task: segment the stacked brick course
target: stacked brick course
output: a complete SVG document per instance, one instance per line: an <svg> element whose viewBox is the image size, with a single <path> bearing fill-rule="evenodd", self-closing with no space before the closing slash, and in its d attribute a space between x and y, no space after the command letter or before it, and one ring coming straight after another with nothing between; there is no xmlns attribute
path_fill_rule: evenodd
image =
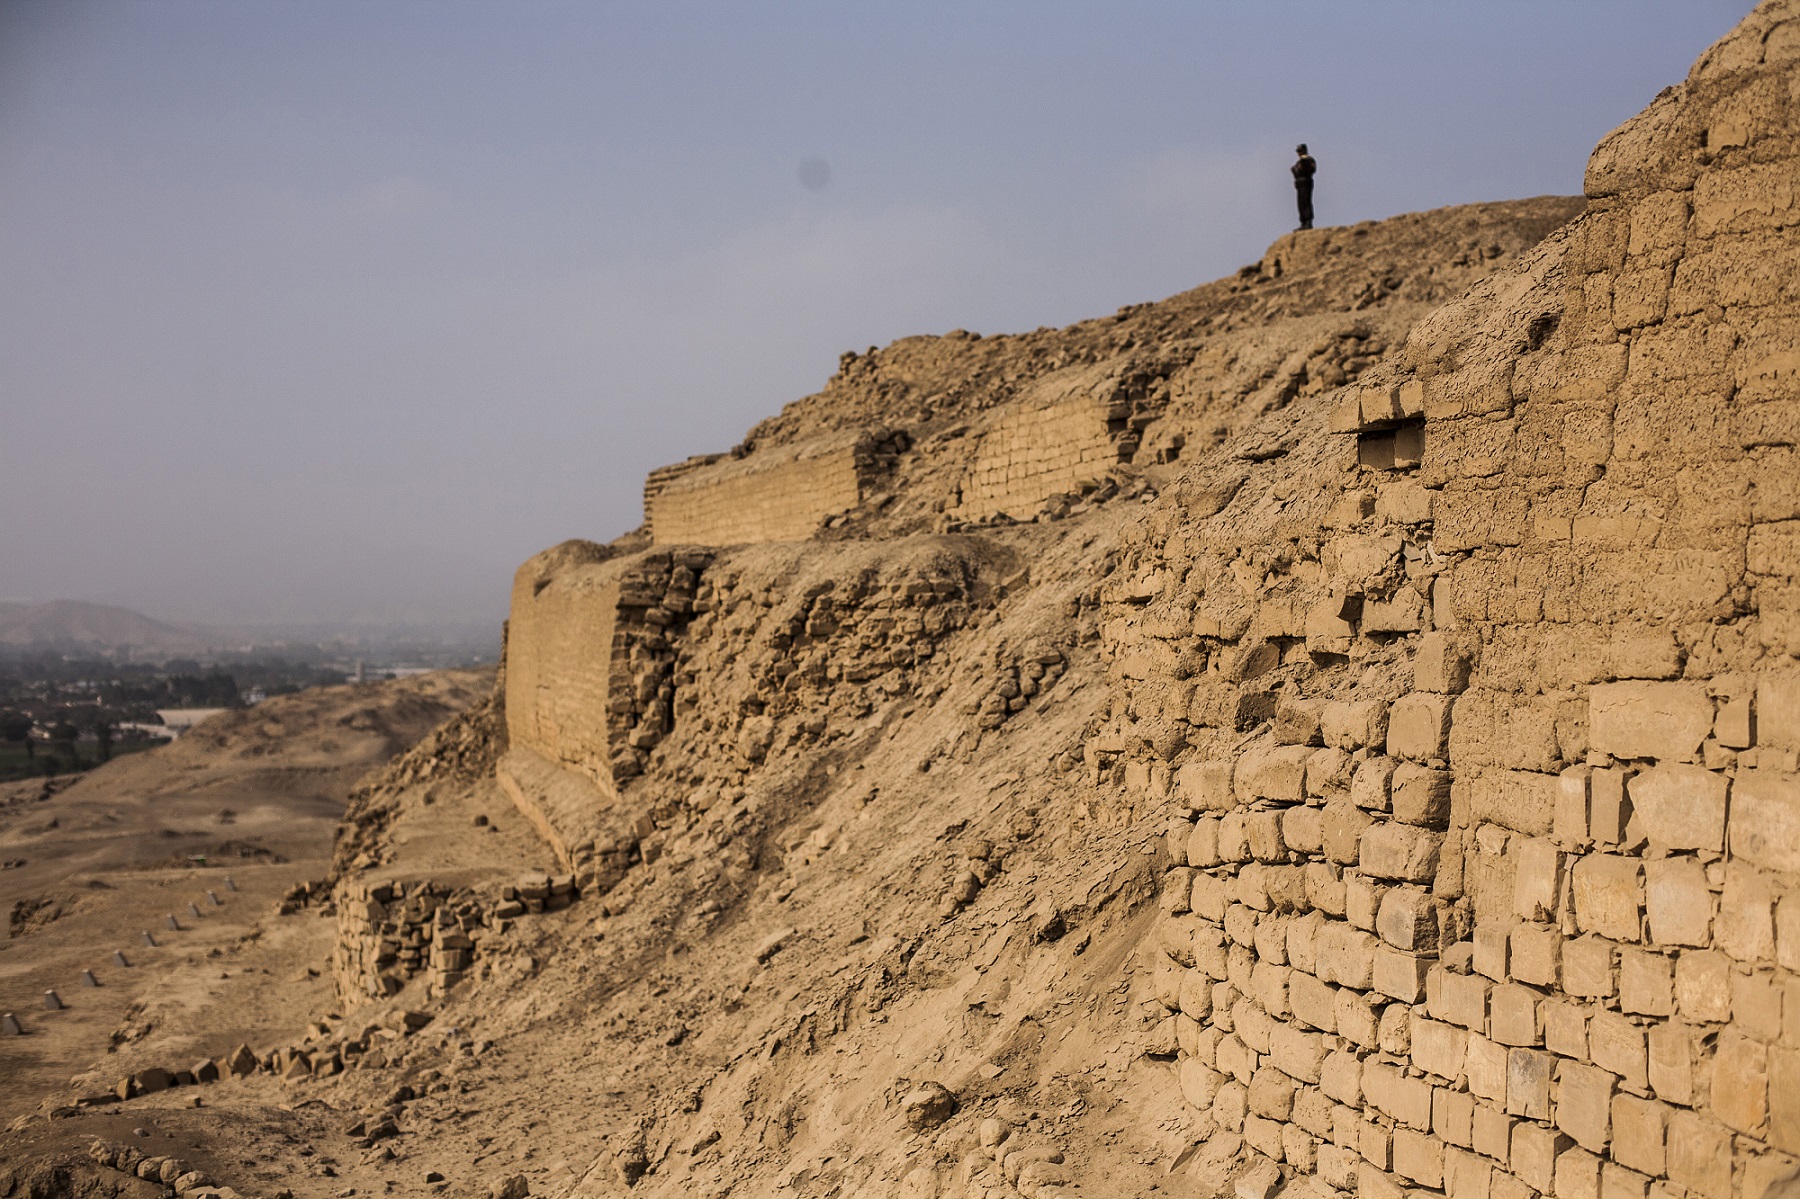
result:
<svg viewBox="0 0 1800 1199"><path fill-rule="evenodd" d="M1521 264L1419 324L1391 375L1342 392L1331 425L1358 442L1341 491L1254 531L1183 519L1178 506L1151 519L1105 594L1116 701L1087 749L1095 782L1122 784L1133 811L1175 806L1158 955L1181 1093L1214 1130L1208 1152L1241 1154L1358 1194L1656 1198L1753 1196L1800 1165L1800 645L1797 635L1800 307L1794 98L1800 27L1787 4L1765 4L1673 91L1601 145L1588 172L1592 209Z"/></svg>

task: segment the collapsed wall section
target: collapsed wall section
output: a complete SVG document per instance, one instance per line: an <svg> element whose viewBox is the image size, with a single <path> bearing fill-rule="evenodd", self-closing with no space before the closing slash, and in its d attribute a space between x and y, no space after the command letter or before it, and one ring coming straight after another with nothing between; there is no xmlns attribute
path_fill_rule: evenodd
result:
<svg viewBox="0 0 1800 1199"><path fill-rule="evenodd" d="M646 489L646 515L655 543L721 545L804 539L814 534L825 520L856 507L876 480L890 468L904 443L882 429L864 429L748 453L741 457L696 459L654 472Z"/></svg>
<svg viewBox="0 0 1800 1199"><path fill-rule="evenodd" d="M1800 253L1795 175L1800 12L1765 3L1676 89L1601 144L1589 168L1590 211L1522 262L1416 326L1391 376L1342 393L1330 417L1341 447L1253 477L1219 518L1159 503L1105 593L1114 688L1110 718L1086 746L1091 775L1129 812L1169 810L1171 858L1155 952L1172 1078L1217 1159L1239 1156L1258 1179L1307 1174L1359 1195L1755 1196L1800 1167L1800 491Z"/></svg>

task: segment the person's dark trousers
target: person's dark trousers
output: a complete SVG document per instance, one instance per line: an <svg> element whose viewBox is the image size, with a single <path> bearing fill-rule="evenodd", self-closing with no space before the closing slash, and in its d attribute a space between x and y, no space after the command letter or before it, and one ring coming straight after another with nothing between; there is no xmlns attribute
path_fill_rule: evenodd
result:
<svg viewBox="0 0 1800 1199"><path fill-rule="evenodd" d="M1314 216L1312 198L1312 184L1308 182L1296 186L1299 219L1301 228L1311 228Z"/></svg>

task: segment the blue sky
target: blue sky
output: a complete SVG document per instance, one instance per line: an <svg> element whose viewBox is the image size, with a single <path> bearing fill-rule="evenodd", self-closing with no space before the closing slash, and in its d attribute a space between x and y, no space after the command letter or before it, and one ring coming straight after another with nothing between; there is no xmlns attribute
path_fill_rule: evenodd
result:
<svg viewBox="0 0 1800 1199"><path fill-rule="evenodd" d="M1319 222L1342 223L1456 203L1579 190L1587 153L1748 11L1746 2L1261 3L809 4L162 0L5 0L0 5L0 521L0 599L76 598L123 604L166 617L256 623L498 620L516 562L570 535L606 539L637 524L642 473L666 461L732 445L754 421L824 383L842 350L960 326L990 333L1064 323L1184 289L1247 263L1293 223L1286 167L1300 139L1319 157ZM802 183L804 161L828 165L824 186Z"/></svg>

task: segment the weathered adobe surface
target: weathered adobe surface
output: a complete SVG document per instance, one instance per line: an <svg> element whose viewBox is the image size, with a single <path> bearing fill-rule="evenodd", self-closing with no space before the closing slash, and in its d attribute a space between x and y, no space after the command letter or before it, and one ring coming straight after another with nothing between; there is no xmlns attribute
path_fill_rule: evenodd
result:
<svg viewBox="0 0 1800 1199"><path fill-rule="evenodd" d="M1796 588L1794 92L1800 13L1767 2L1593 156L1587 199L1477 206L1283 238L1253 271L1113 318L1011 338L916 338L847 361L828 387L754 430L728 477L750 478L759 452L880 425L912 444L806 541L557 547L519 571L503 702L460 720L360 793L339 858L340 1010L208 1103L255 1114L279 1102L327 1148L349 1108L391 1123L399 1158L334 1148L330 1181L293 1156L296 1195L401 1184L429 1168L467 1189L519 1174L540 1194L1009 1196L1304 1193L1754 1199L1800 1160L1800 920ZM510 859L478 831L509 795L546 837L539 857ZM1101 480L1070 474L1069 444L1115 454ZM704 482L705 462L652 479L651 491ZM971 483L995 464L988 512L970 511ZM563 875L582 898L551 911Z"/></svg>

